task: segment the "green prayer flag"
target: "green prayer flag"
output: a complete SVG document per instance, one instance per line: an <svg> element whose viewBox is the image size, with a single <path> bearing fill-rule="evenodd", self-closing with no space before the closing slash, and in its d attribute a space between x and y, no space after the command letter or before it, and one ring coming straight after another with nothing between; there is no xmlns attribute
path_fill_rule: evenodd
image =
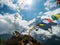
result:
<svg viewBox="0 0 60 45"><path fill-rule="evenodd" d="M58 18L54 16L52 16L53 21L54 20L58 20Z"/></svg>

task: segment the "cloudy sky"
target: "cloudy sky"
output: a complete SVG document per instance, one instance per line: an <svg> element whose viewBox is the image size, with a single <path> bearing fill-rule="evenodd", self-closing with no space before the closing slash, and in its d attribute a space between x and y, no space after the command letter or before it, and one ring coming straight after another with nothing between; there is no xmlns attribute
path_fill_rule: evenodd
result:
<svg viewBox="0 0 60 45"><path fill-rule="evenodd" d="M0 34L7 33L14 31L16 29L16 30L19 30L21 32L21 31L28 30L29 29L29 26L27 26L34 22L34 21L36 21L37 18L41 17L41 18L46 18L47 17L47 18L51 18L52 15L56 14L56 13L60 13L60 5L59 4L57 4L57 0L25 0L25 1L24 0L0 0ZM60 27L60 25L54 27L52 26L53 27L53 34L51 34L50 32L46 31L45 30L39 29L39 31L36 32L36 31L34 31L31 33L35 36L37 35L38 40L40 39L39 35L41 36L42 35L43 35L41 38L44 40L45 38L51 38L52 37L52 35L56 35L57 36L60 37L59 33L60 34L60 28L59 27ZM18 18L16 19L15 26L14 26L14 19L15 19L15 15L18 14ZM60 19L58 19L56 22L59 24L60 24ZM20 11L19 8L23 9ZM21 5L23 3L23 5ZM41 32L40 34L39 32ZM35 33L36 35L34 35ZM58 40L57 38L56 40ZM16 28L15 27L16 26ZM56 30L54 31L54 30ZM23 3L24 2L24 3ZM33 34L34 33L34 34ZM42 38L43 37L43 38Z"/></svg>
<svg viewBox="0 0 60 45"><path fill-rule="evenodd" d="M23 10L22 8L21 12L18 13L21 14L21 15L24 20L29 20L27 21L34 19L32 18L37 18L37 16L44 15L44 13L48 12L49 11L53 11L58 8L59 8L59 5L57 5L57 0L43 0L45 1L39 0L29 0L24 2L24 6L22 6ZM17 13L17 9L19 8L21 4L24 0L20 1L22 0L9 0L3 1L5 0L0 0L0 12L1 14L8 13L13 14Z"/></svg>

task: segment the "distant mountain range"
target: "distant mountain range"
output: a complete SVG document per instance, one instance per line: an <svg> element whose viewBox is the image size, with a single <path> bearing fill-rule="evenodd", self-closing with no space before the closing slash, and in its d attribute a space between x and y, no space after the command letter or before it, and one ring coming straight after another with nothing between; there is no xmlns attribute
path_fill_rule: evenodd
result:
<svg viewBox="0 0 60 45"><path fill-rule="evenodd" d="M13 35L11 34L0 34L0 38L3 40L7 40Z"/></svg>

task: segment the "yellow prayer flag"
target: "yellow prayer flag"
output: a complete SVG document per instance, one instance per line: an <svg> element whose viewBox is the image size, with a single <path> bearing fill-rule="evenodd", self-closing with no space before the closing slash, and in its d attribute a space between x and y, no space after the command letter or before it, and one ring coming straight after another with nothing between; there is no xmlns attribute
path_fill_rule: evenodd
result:
<svg viewBox="0 0 60 45"><path fill-rule="evenodd" d="M39 24L39 26L44 26L44 24Z"/></svg>
<svg viewBox="0 0 60 45"><path fill-rule="evenodd" d="M59 19L60 19L60 14L55 14L55 17Z"/></svg>

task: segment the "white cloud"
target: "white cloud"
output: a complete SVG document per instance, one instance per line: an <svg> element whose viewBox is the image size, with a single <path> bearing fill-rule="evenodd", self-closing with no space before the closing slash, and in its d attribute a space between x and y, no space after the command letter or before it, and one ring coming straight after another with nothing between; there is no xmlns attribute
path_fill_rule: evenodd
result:
<svg viewBox="0 0 60 45"><path fill-rule="evenodd" d="M31 37L32 36L39 41L43 40L44 41L45 40L53 38L51 37L55 35L58 37L60 37L60 27L59 29L60 25L58 26L59 25L55 26L52 26L52 32L54 33L50 33L48 30L44 30L40 28L39 30L38 28L38 31L33 30L31 33Z"/></svg>
<svg viewBox="0 0 60 45"><path fill-rule="evenodd" d="M35 20L36 19L33 19L29 21L28 25L32 24Z"/></svg>
<svg viewBox="0 0 60 45"><path fill-rule="evenodd" d="M4 13L4 16L0 14L0 34L11 32L14 30L15 30L14 23L14 14L10 14L6 13L5 15ZM39 38L36 39L38 39L42 38L44 40L48 38L51 38L51 36L55 35L59 37L60 37L59 33L60 35L60 27L59 29L60 25L58 26L54 26L54 28L52 25L52 30L53 34L52 35L49 31L41 29L38 29L38 31L33 30L31 33L31 35L35 37L35 36ZM21 32L21 31L29 29L29 26L28 25L32 24L30 23L35 23L33 22L37 20L35 19L34 19L30 21L22 20L22 18L18 13L18 17L15 24L16 25L16 29ZM17 0L17 2L19 5L15 4L12 4L14 3L10 0L5 0L7 1L1 0L0 1L0 3L3 4L4 4L14 9L18 8L19 7L20 3L20 0ZM46 16L45 17L43 16L42 18L45 18L47 15L47 18L51 18L49 17L53 15L53 14L60 13L60 8L59 8L53 11L49 11L44 13ZM48 1L50 4L50 6L49 4L45 4L45 7L46 5L48 10L50 9L48 8L52 8L52 5L51 4L53 4ZM56 6L54 2L53 8L54 7ZM39 13L39 14L40 15L42 12Z"/></svg>
<svg viewBox="0 0 60 45"><path fill-rule="evenodd" d="M0 14L0 34L11 32L15 30L14 22L15 18L15 14L4 13L6 14L1 15L3 14ZM18 15L15 23L16 26L16 30L20 31L20 32L24 30L27 31L25 30L29 30L29 26L27 25L29 25L35 21L35 19L29 21L23 20L21 16L17 13L16 14Z"/></svg>
<svg viewBox="0 0 60 45"><path fill-rule="evenodd" d="M10 14L6 13L8 14L4 14L4 16L0 14L0 34L11 32L15 30L14 23L13 25L14 21L14 14ZM58 25L53 27L52 25L52 32L54 33L50 33L48 30L38 29L38 31L35 30L35 29L31 32L31 36L32 36L38 40L38 41L45 40L48 38L52 39L50 38L54 35L55 35L59 37L60 37L59 33L60 35L60 25ZM33 22L37 20L35 19L34 19L30 21L22 20L22 17L18 15L19 18L16 19L16 24L15 22L16 28L19 30L17 31L21 31L20 32L24 30L27 31L22 33L25 34L26 33L27 35L29 30L25 30L28 29L29 29L31 28L27 25L33 23L35 23Z"/></svg>
<svg viewBox="0 0 60 45"><path fill-rule="evenodd" d="M51 10L49 9L53 8L57 6L57 2L55 2L52 0L47 0L44 4L45 7L46 5L45 9L47 10Z"/></svg>
<svg viewBox="0 0 60 45"><path fill-rule="evenodd" d="M42 15L43 12L39 12L39 15Z"/></svg>
<svg viewBox="0 0 60 45"><path fill-rule="evenodd" d="M30 6L26 6L22 9L27 10L31 10L31 7Z"/></svg>
<svg viewBox="0 0 60 45"><path fill-rule="evenodd" d="M40 17L42 18L48 18L52 19L52 17L50 16L60 13L60 8L58 8L52 11L49 11L44 13L45 16ZM59 23L60 23L60 19L56 20L55 20L52 22Z"/></svg>
<svg viewBox="0 0 60 45"><path fill-rule="evenodd" d="M15 17L14 19L15 14L7 14L9 13L5 14L4 13L4 17L1 13L0 16L0 34L4 33L13 32L11 31L15 30L14 21ZM25 30L25 31L29 28L28 23L28 21L24 20L21 19L23 18L19 15L18 14L18 18L17 18L15 23L16 27L16 28L18 31L22 31Z"/></svg>
<svg viewBox="0 0 60 45"><path fill-rule="evenodd" d="M57 35L55 36L60 37L59 33L60 35L60 25L59 24L55 26L51 26L52 28L52 33L50 33L50 30L45 30L40 28L39 27L37 32L36 29L33 29L32 33L31 31L31 36L38 40L38 41L50 39L53 37L51 36ZM49 12L53 14L58 13L59 13L59 10L59 9L56 9L56 10ZM46 18L52 18L48 16L45 16L49 14L50 13L47 14L46 15L41 17L41 19ZM36 20L32 23L31 27L35 25L32 24L36 23L35 24L37 23L35 21L38 19L34 19ZM58 12L56 12L57 10L58 10ZM39 18L39 20L40 20L40 19ZM26 31L26 33L27 33L27 32ZM57 39L57 38L56 37L56 39Z"/></svg>
<svg viewBox="0 0 60 45"><path fill-rule="evenodd" d="M47 16L41 16L41 19L45 19L48 18L53 19L51 17Z"/></svg>
<svg viewBox="0 0 60 45"><path fill-rule="evenodd" d="M1 4L0 8L4 6L2 5L6 5L10 8L14 10L19 10L19 8L24 9L26 10L30 8L28 4L24 4L27 2L24 2L24 0L17 0L15 1L17 2L13 3L15 0L7 0L3 1L5 0L0 0L0 4ZM26 5L28 5L28 7L23 7ZM24 3L23 5L22 3L23 1Z"/></svg>
<svg viewBox="0 0 60 45"><path fill-rule="evenodd" d="M50 30L44 30L40 28L39 28L37 32L35 29L31 32L31 36L32 36L36 39L40 41L43 40L45 40L49 38L50 38L51 40L52 36L57 35L55 36L60 37L59 33L60 35L60 23L58 23L59 24L55 26L51 26L52 28L52 32L54 33L50 33ZM35 19L36 20L32 22L32 26L35 26L33 24L37 22L34 22L38 19L41 20L39 19L40 17L41 19L48 18L52 19L51 16L57 13L60 13L60 8L59 8L57 9L56 9L52 11L45 12L43 16L39 17L39 18ZM60 18L59 21L60 22Z"/></svg>
<svg viewBox="0 0 60 45"><path fill-rule="evenodd" d="M60 13L60 8L58 8L52 11L50 11L43 13L47 16L51 16L54 15L58 13Z"/></svg>
<svg viewBox="0 0 60 45"><path fill-rule="evenodd" d="M6 5L11 8L16 9L17 7L17 5L15 4L13 4L12 0L8 0L4 1L5 0L0 0L0 4L2 5Z"/></svg>

